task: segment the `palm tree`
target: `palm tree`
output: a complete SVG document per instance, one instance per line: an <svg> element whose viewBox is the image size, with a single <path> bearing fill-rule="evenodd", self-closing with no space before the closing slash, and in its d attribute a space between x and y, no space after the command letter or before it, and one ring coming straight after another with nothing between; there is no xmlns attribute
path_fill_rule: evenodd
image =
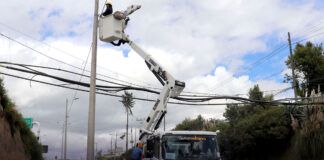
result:
<svg viewBox="0 0 324 160"><path fill-rule="evenodd" d="M126 151L128 151L128 118L129 114L132 115L132 111L131 109L134 105L135 103L134 98L132 93L125 91L123 95L122 94L122 99L121 101L125 108L127 116L126 131Z"/></svg>

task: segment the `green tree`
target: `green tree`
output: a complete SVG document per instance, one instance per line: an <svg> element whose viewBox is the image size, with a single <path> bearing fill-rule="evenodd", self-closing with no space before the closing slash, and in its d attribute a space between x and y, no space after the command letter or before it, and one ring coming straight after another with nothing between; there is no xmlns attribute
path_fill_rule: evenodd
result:
<svg viewBox="0 0 324 160"><path fill-rule="evenodd" d="M293 159L323 159L324 157L323 151L324 147L324 124L323 105L307 105L298 107L295 106L287 108L292 120L292 126L294 130L294 135L292 143L293 145L292 152L297 156ZM322 43L317 45L310 42L305 43L307 44L297 44L294 50L294 54L288 57L288 59L286 62L287 66L291 69L294 64L298 84L297 87L299 96L304 97L309 96L312 90L318 91L318 86L320 86L320 91L323 92L324 90L324 59ZM291 75L286 75L286 81L290 82L292 79Z"/></svg>
<svg viewBox="0 0 324 160"><path fill-rule="evenodd" d="M208 120L203 118L201 115L198 115L197 118L193 119L187 118L184 120L179 124L178 123L174 129L175 130L183 130L200 131L202 130L207 131L212 131L214 132L218 130L222 130L227 127L227 123L223 120L212 119L212 118Z"/></svg>
<svg viewBox="0 0 324 160"><path fill-rule="evenodd" d="M194 119L186 118L186 119L182 121L182 123L176 125L175 129L173 130L191 130L196 131L203 130L204 125L204 121L205 121L203 117L200 115L198 115L196 119Z"/></svg>
<svg viewBox="0 0 324 160"><path fill-rule="evenodd" d="M122 94L122 99L121 101L126 111L127 118L126 127L126 152L128 149L128 126L129 118L129 114L132 115L132 112L131 107L132 109L135 103L134 98L132 93L125 91L123 95Z"/></svg>
<svg viewBox="0 0 324 160"><path fill-rule="evenodd" d="M258 85L255 85L254 87L250 89L248 95L249 95L249 99L256 100L260 101L263 100L263 91L262 93Z"/></svg>
<svg viewBox="0 0 324 160"><path fill-rule="evenodd" d="M229 121L230 125L236 124L239 119L240 121L240 119L253 114L257 112L260 112L267 107L269 107L269 105L268 104L254 103L256 104L240 105L231 105L233 104L227 105L226 110L224 114L224 117ZM266 95L264 96L258 85L254 85L249 91L248 96L249 94L249 99L257 101L269 101L273 100L273 95Z"/></svg>
<svg viewBox="0 0 324 160"><path fill-rule="evenodd" d="M219 137L220 147L222 154L226 159L278 159L283 152L289 147L289 143L291 138L291 130L289 117L286 113L284 109L280 107L272 107L262 111L251 114L245 117L241 117L236 123L224 130L219 133Z"/></svg>
<svg viewBox="0 0 324 160"><path fill-rule="evenodd" d="M270 104L258 103L252 103L254 104L236 105L227 105L224 116L229 124L222 129L219 135L220 148L225 159L269 159L277 158L281 153L280 149L288 148L287 144L291 138L291 131L289 115L285 111L285 109L277 106L271 106ZM273 101L273 95L264 95L257 84L249 90L248 98L257 101Z"/></svg>
<svg viewBox="0 0 324 160"><path fill-rule="evenodd" d="M308 42L304 45L299 43L295 47L293 56L289 56L287 61L286 62L287 66L291 69L294 64L295 69L298 86L297 85L298 90L298 94L303 97L305 97L307 92L308 97L309 96L312 89L317 89L320 84L322 93L324 90L324 84L323 86L324 79L323 74L324 76L324 61L323 48L321 44L320 45L316 45L310 42ZM290 75L286 75L286 79L287 83L292 81L292 77Z"/></svg>

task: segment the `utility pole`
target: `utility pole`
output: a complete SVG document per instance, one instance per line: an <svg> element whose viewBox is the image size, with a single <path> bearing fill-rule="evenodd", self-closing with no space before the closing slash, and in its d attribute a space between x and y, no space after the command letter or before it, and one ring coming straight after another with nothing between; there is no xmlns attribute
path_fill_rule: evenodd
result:
<svg viewBox="0 0 324 160"><path fill-rule="evenodd" d="M296 102L297 99L297 83L295 73L295 64L293 60L291 63L292 75L293 80L294 96ZM290 57L294 56L293 55L291 41L290 33L288 31L288 40L290 52Z"/></svg>
<svg viewBox="0 0 324 160"><path fill-rule="evenodd" d="M65 128L64 130L64 123L62 126L62 137L61 150L61 159L63 160L64 144L64 132Z"/></svg>
<svg viewBox="0 0 324 160"><path fill-rule="evenodd" d="M132 129L134 128L131 128L131 135L130 140L131 138L130 142L131 144L131 148L133 148L133 134Z"/></svg>
<svg viewBox="0 0 324 160"><path fill-rule="evenodd" d="M98 18L98 6L99 0L95 0L94 16L93 23L93 31L92 48L92 52L91 69L90 88L89 99L89 103L88 122L88 126L87 145L87 160L94 160L94 152L95 124L95 104L96 80L96 76L97 56L97 46Z"/></svg>
<svg viewBox="0 0 324 160"><path fill-rule="evenodd" d="M111 152L110 150L111 154L111 156L113 151L112 142L112 134L111 136L111 147L110 148Z"/></svg>
<svg viewBox="0 0 324 160"><path fill-rule="evenodd" d="M166 125L165 123L166 119L165 121L166 117L165 115L164 117L164 132L165 130L165 125Z"/></svg>
<svg viewBox="0 0 324 160"><path fill-rule="evenodd" d="M98 154L97 147L97 141L95 144L95 160L97 157L97 152Z"/></svg>
<svg viewBox="0 0 324 160"><path fill-rule="evenodd" d="M126 151L125 154L128 150L128 110L126 107L127 117L126 130Z"/></svg>
<svg viewBox="0 0 324 160"><path fill-rule="evenodd" d="M115 147L114 156L114 160L116 159L117 153L117 133L116 131L115 143Z"/></svg>
<svg viewBox="0 0 324 160"><path fill-rule="evenodd" d="M136 129L135 127L134 135L135 134L134 142L134 146L135 148L137 144L137 140L136 137L137 139L136 133L137 135Z"/></svg>
<svg viewBox="0 0 324 160"><path fill-rule="evenodd" d="M66 99L66 109L65 116L64 131L64 160L66 160L67 145L67 123L68 115L67 110L68 112L68 99Z"/></svg>

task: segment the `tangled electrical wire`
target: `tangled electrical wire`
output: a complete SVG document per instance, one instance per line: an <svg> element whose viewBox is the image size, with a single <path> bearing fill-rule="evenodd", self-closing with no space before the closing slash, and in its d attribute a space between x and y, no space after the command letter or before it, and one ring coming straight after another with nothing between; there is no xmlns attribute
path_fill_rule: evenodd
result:
<svg viewBox="0 0 324 160"><path fill-rule="evenodd" d="M1 72L0 74L12 77L26 80L44 84L49 85L75 90L86 92L89 92L88 88L90 87L90 84L85 82L77 81L59 76L53 75L46 72L39 71L42 69L61 72L59 73L71 74L75 76L82 76L86 78L90 78L90 75L85 75L71 71L50 67L34 65L23 64L8 62L0 62L0 67L3 68L14 71L21 72L33 75L32 78L28 78L17 75ZM185 94L183 94L177 97L171 97L171 99L178 101L173 101L167 102L171 104L192 105L210 105L245 104L249 104L288 105L305 105L324 104L324 102L307 102L307 103L297 100L302 100L305 98L292 99L288 98L270 101L255 100L237 96L220 96L212 95L214 96L191 94L187 94L192 92L188 92ZM110 84L108 85L96 85L96 93L115 97L121 97L121 95L116 94L119 92L129 90L145 92L156 94L160 94L160 89L156 89L141 87L137 87L103 79L97 78L96 80L103 83ZM57 84L40 80L33 79L37 76L40 76L57 80L67 84ZM238 102L236 103L208 103L213 100L233 100ZM152 99L135 97L134 99L145 101L149 101L153 102L156 100ZM83 87L82 89L70 86L68 85L75 85ZM296 102L291 102L292 100L296 100ZM286 88L283 90L287 90L290 88Z"/></svg>

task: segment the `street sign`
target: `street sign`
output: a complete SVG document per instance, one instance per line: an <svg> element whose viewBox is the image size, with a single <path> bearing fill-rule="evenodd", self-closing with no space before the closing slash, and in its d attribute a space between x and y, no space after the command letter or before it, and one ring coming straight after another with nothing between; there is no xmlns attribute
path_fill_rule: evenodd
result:
<svg viewBox="0 0 324 160"><path fill-rule="evenodd" d="M27 125L27 127L31 129L33 127L32 122L33 124L33 119L31 118L23 118L25 122Z"/></svg>

